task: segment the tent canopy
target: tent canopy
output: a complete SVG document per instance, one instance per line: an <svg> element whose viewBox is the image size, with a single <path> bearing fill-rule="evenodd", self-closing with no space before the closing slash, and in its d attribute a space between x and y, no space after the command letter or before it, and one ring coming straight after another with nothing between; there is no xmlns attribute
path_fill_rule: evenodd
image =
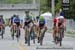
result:
<svg viewBox="0 0 75 50"><path fill-rule="evenodd" d="M44 13L40 15L44 17L47 19L52 19L52 13L48 12Z"/></svg>

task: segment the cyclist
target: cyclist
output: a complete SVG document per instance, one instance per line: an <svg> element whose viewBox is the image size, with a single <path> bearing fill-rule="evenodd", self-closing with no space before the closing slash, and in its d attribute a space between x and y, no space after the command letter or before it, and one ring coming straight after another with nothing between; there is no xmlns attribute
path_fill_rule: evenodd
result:
<svg viewBox="0 0 75 50"><path fill-rule="evenodd" d="M13 18L13 25L17 25L15 26L19 28L19 35L20 37L20 32L21 20L19 16L17 14L15 18ZM16 34L16 37L18 37L18 34Z"/></svg>
<svg viewBox="0 0 75 50"><path fill-rule="evenodd" d="M36 20L35 20L35 17L34 14L32 12L30 16L32 16L32 20L34 24L33 24L33 26L31 27L32 29L31 29L31 40L34 40L35 39L35 35L36 35ZM34 25L35 24L35 25ZM35 43L35 42L34 42Z"/></svg>
<svg viewBox="0 0 75 50"><path fill-rule="evenodd" d="M40 16L38 23L38 32L39 30L38 38L38 44L40 42L40 38L41 36L44 37L44 35L47 30L47 26L45 25L47 25L46 20L43 16ZM41 34L41 30L44 29L42 36Z"/></svg>
<svg viewBox="0 0 75 50"><path fill-rule="evenodd" d="M17 16L14 14L10 19L11 26L13 23L13 19Z"/></svg>
<svg viewBox="0 0 75 50"><path fill-rule="evenodd" d="M64 33L65 27L65 18L63 16L59 16L61 17L58 17L58 29L61 27L63 27L62 31L63 29L62 36L63 37L64 37Z"/></svg>
<svg viewBox="0 0 75 50"><path fill-rule="evenodd" d="M25 32L28 32L26 30L27 28L25 27L29 27L30 29L30 34L32 30L31 30L34 23L32 19L32 16L29 15L29 11L25 11L26 16L24 20L25 20L24 23L25 35L25 43L27 43L27 35L29 35Z"/></svg>
<svg viewBox="0 0 75 50"><path fill-rule="evenodd" d="M3 15L1 15L1 16L3 23L3 34L5 31L5 22L3 18Z"/></svg>
<svg viewBox="0 0 75 50"><path fill-rule="evenodd" d="M3 18L3 15L0 15L0 24L2 24L3 28L4 29L5 29L4 24L5 26L5 22Z"/></svg>
<svg viewBox="0 0 75 50"><path fill-rule="evenodd" d="M3 17L3 15L0 15L0 29L2 29L2 37L3 39L3 35L5 31L5 23Z"/></svg>
<svg viewBox="0 0 75 50"><path fill-rule="evenodd" d="M16 16L15 13L12 17L11 15L10 21L11 31L12 33L13 24L13 20Z"/></svg>
<svg viewBox="0 0 75 50"><path fill-rule="evenodd" d="M56 18L54 18L53 21L53 42L55 42L55 38L57 33L58 33L57 23L58 19Z"/></svg>

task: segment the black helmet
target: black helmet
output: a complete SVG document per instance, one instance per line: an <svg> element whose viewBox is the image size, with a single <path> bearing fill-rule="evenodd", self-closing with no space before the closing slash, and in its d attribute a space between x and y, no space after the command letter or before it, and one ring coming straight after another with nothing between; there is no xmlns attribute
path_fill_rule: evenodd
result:
<svg viewBox="0 0 75 50"><path fill-rule="evenodd" d="M29 13L29 11L25 11L25 13Z"/></svg>
<svg viewBox="0 0 75 50"><path fill-rule="evenodd" d="M13 17L16 17L16 14L14 14Z"/></svg>
<svg viewBox="0 0 75 50"><path fill-rule="evenodd" d="M3 17L3 15L0 15L0 17Z"/></svg>

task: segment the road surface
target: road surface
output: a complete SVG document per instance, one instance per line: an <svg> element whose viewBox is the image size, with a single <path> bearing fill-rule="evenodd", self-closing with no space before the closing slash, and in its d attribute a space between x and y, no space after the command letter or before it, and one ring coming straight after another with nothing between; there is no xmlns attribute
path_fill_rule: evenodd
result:
<svg viewBox="0 0 75 50"><path fill-rule="evenodd" d="M43 46L39 46L41 45L37 43L37 39L36 38L36 43L34 45L32 40L31 42L31 46L26 46L28 45L24 43L24 31L25 30L21 29L21 37L19 42L17 42L16 38L13 40L12 41L10 29L9 27L6 27L4 36L4 40L3 38L2 40L0 36L0 50L75 50L75 38L73 37L67 37L65 36L63 40L63 44L61 48L59 45L55 45L52 41L53 41L52 38L52 34L50 33L46 33L44 39Z"/></svg>

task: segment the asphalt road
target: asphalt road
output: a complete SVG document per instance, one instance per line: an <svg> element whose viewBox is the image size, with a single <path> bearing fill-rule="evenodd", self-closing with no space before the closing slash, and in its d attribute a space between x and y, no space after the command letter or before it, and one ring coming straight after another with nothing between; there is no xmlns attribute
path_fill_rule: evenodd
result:
<svg viewBox="0 0 75 50"><path fill-rule="evenodd" d="M13 40L12 41L10 29L9 27L6 27L4 36L4 40L3 38L2 40L0 36L0 50L75 50L75 38L73 37L67 37L65 36L62 43L63 43L62 47L58 46L60 45L56 45L51 41L53 41L52 38L52 34L50 33L46 33L44 39L43 46L39 46L41 45L37 43L37 39L36 38L36 43L34 45L32 39L31 41L31 46L28 46L28 45L24 43L24 31L25 30L21 29L21 36L19 42L17 42L16 38Z"/></svg>

